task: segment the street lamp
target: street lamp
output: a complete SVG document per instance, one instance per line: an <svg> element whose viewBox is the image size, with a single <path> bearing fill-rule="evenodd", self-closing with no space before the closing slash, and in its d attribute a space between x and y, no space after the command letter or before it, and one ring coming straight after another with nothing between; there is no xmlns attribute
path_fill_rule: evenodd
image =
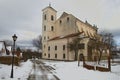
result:
<svg viewBox="0 0 120 80"><path fill-rule="evenodd" d="M15 33L12 37L14 42L13 44L13 48L12 59L12 65L11 74L10 78L13 78L13 70L14 60L15 48L15 42L17 39L17 37Z"/></svg>

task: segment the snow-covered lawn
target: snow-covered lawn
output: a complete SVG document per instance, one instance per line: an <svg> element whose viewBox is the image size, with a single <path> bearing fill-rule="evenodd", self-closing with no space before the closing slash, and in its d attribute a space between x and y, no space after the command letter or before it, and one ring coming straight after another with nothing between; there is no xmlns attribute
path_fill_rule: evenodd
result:
<svg viewBox="0 0 120 80"><path fill-rule="evenodd" d="M12 79L10 78L11 70L11 65L8 65L0 64L0 80L20 80L18 79L22 80L26 80L28 78L29 74L32 69L32 62L29 60L25 62L23 62L19 65L21 66L14 66L14 78Z"/></svg>
<svg viewBox="0 0 120 80"><path fill-rule="evenodd" d="M88 70L82 67L82 65L78 67L77 64L78 66L77 62L70 62L56 61L44 61L45 65L53 66L52 67L56 70L52 71L53 73L54 74L60 78L60 80L120 80L120 64L113 65L112 67L112 71L110 72L103 72L91 70Z"/></svg>
<svg viewBox="0 0 120 80"><path fill-rule="evenodd" d="M46 64L44 65L51 66L56 70L52 70L52 73L56 75L60 80L120 80L120 64L112 64L112 71L110 72L103 72L91 70L88 70L82 67L82 62L81 62L79 67L77 66L78 64L78 62L69 62L59 61L55 61L41 60ZM14 66L14 78L12 79L10 77L11 69L11 65L6 65L0 64L0 80L28 80L27 79L32 70L33 63L29 60L27 62L23 62L19 65L21 66Z"/></svg>

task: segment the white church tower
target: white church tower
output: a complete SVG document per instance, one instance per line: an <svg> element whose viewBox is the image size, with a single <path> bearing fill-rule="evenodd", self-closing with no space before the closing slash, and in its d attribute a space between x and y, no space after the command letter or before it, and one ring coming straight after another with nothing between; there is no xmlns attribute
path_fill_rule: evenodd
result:
<svg viewBox="0 0 120 80"><path fill-rule="evenodd" d="M43 9L42 12L43 10L42 23L42 40L43 46L42 47L43 53L42 57L44 58L48 57L48 53L47 55L48 51L47 53L48 48L47 41L48 40L54 37L55 35L55 27L56 15L57 11L51 7L50 3L49 6Z"/></svg>

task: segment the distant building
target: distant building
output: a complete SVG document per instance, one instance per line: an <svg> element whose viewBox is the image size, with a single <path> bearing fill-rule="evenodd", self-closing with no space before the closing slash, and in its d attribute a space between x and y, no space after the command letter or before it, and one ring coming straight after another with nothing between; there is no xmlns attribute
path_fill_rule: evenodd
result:
<svg viewBox="0 0 120 80"><path fill-rule="evenodd" d="M92 48L92 44L91 42L98 36L99 36L97 32L98 30L98 29L95 25L93 26L86 21L87 22L84 22L80 20L71 14L69 14L65 12L57 19L57 11L53 8L50 5L42 10L43 11L42 20L42 44L43 42L42 51L42 58L46 59L63 60L74 60L75 54L74 56L74 51L70 51L68 47L67 47L69 42L70 43L73 39L77 37L79 38L83 37L80 43L83 44L83 48L79 50L79 54L83 54L85 57L86 55L85 59L91 59L94 54L94 50Z"/></svg>
<svg viewBox="0 0 120 80"><path fill-rule="evenodd" d="M12 56L12 46L6 46L5 41L0 41L0 56ZM15 53L15 55L16 55L16 54Z"/></svg>
<svg viewBox="0 0 120 80"><path fill-rule="evenodd" d="M6 47L8 46L6 46L4 41L0 41L0 56L6 56L10 54L11 50L10 48L11 46Z"/></svg>

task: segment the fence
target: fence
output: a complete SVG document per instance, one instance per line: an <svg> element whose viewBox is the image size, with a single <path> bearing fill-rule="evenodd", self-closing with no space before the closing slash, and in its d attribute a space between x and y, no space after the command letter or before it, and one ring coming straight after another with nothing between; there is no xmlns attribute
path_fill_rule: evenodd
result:
<svg viewBox="0 0 120 80"><path fill-rule="evenodd" d="M108 56L103 56L101 57L102 59L100 63L98 63L99 59L95 56L93 57L95 58L90 61L87 61L87 59L85 59L84 55L82 61L83 59L83 67L84 67L91 70L97 70L105 72L110 71L111 71L111 64L110 57ZM104 65L101 65L102 62ZM80 58L79 60L81 60ZM106 67L106 65L107 65L107 66Z"/></svg>
<svg viewBox="0 0 120 80"><path fill-rule="evenodd" d="M12 62L12 56L0 56L0 63L5 64L6 64L10 65ZM19 64L19 58L15 56L14 57L14 64L18 66Z"/></svg>

